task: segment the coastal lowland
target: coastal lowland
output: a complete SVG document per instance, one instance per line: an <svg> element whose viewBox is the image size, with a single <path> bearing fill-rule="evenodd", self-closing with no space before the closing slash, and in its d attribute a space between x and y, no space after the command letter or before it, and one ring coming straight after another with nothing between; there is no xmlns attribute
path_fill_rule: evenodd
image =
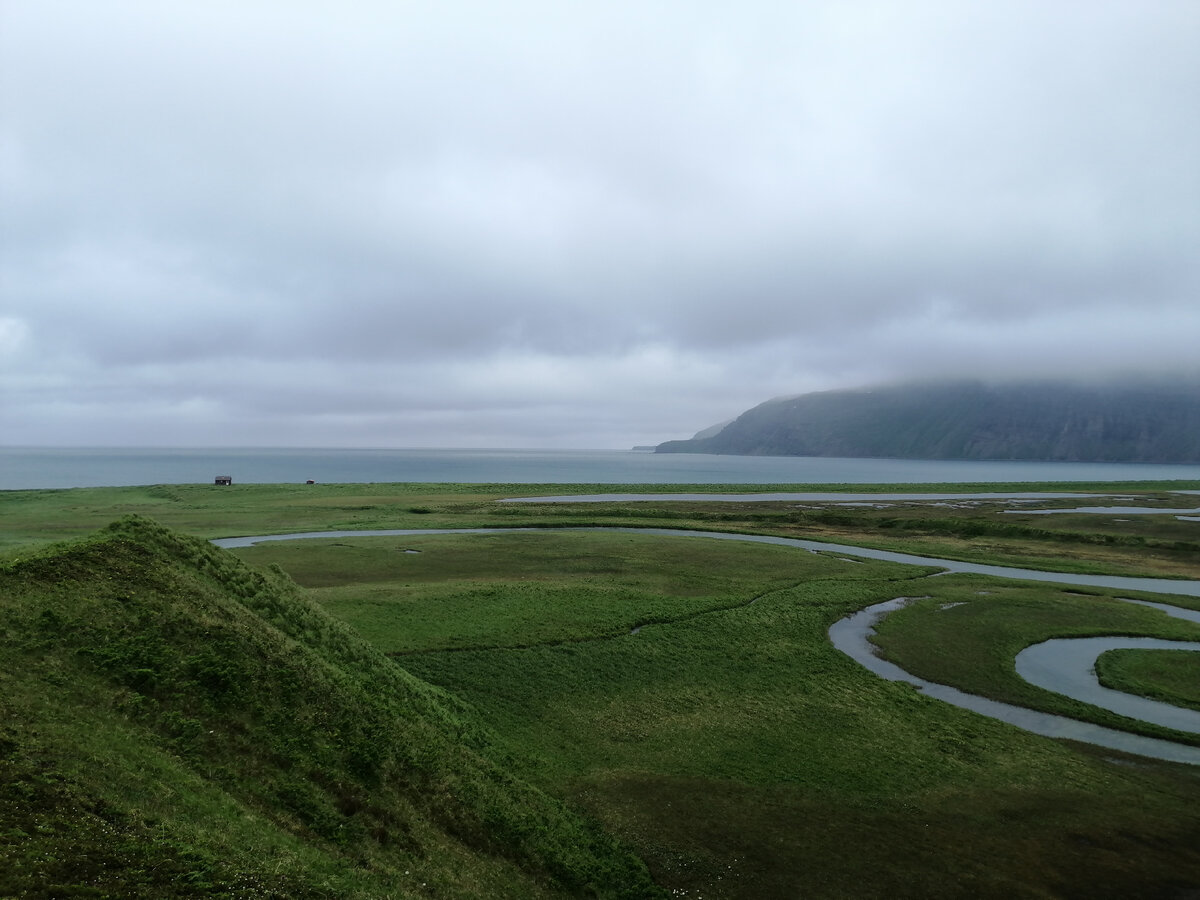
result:
<svg viewBox="0 0 1200 900"><path fill-rule="evenodd" d="M1200 642L1200 624L1130 599L1200 611L1198 596L1037 581L1036 572L1164 579L1180 586L1200 580L1200 523L1178 512L1200 504L1199 482L1094 484L806 485L385 484L190 485L0 492L0 897L58 897L1187 897L1200 890L1200 767L1028 732L877 677L831 645L829 627L854 612L897 597L919 598L877 624L879 653L921 677L1000 701L1189 747L1200 747L1200 735L1135 720L1023 682L1013 665L1020 650L1046 639L1118 634ZM1200 653L1124 650L1100 657L1096 670L1111 688L1194 708ZM832 544L1030 570L1030 578L1002 578L857 556ZM683 494L832 493L832 499L682 499ZM214 539L336 531L337 535L221 548ZM907 499L914 492L943 495L1049 493L1065 496ZM801 539L831 546L816 551L737 537ZM601 493L655 498L570 501Z"/></svg>

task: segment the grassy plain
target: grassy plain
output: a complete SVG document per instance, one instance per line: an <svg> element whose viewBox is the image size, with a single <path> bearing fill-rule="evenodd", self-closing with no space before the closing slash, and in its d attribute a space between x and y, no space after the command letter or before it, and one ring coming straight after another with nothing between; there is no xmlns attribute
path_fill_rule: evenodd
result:
<svg viewBox="0 0 1200 900"><path fill-rule="evenodd" d="M747 603L754 598L797 583L794 552L758 553L752 545L708 540L699 549L690 542L627 534L550 532L362 539L266 543L234 552L257 565L279 565L327 609L349 623L387 653L531 646L618 636L652 623L670 622ZM832 557L814 568L834 574L847 566Z"/></svg>
<svg viewBox="0 0 1200 900"><path fill-rule="evenodd" d="M1169 651L1115 650L1102 654L1096 661L1096 672L1101 684L1114 689L1146 696L1176 705L1200 710L1200 653L1192 651Z"/></svg>
<svg viewBox="0 0 1200 900"><path fill-rule="evenodd" d="M387 528L493 527L599 525L682 527L822 539L966 560L1055 570L1200 578L1200 526L1168 515L1124 517L1002 515L1003 501L969 501L951 504L879 501L878 508L807 503L637 501L604 503L497 503L505 498L604 493L766 492L843 490L869 493L1066 491L1137 497L1139 504L1181 506L1181 490L1200 490L1200 481L1173 482L892 485L773 485L467 484L187 485L0 492L0 555L88 533L125 514L142 514L170 527L205 538L294 531ZM1051 501L1044 505L1065 507L1123 502L1087 499Z"/></svg>
<svg viewBox="0 0 1200 900"><path fill-rule="evenodd" d="M927 578L928 570L767 545L597 532L338 539L266 544L232 552L149 553L149 563L92 549L84 564L46 542L84 534L123 513L141 513L197 537L329 529L608 525L717 529L870 544L1016 565L1070 558L1079 569L1200 577L1196 524L1146 516L1135 528L1066 514L1017 523L997 505L868 507L733 503L496 504L501 497L637 489L602 485L235 485L0 493L0 599L5 728L0 736L0 764L12 770L0 797L0 870L35 867L125 896L604 896L652 896L623 847L637 852L660 887L678 897L1184 897L1200 889L1200 771L1034 736L877 679L831 648L825 632L841 616L892 596L934 595L898 616L880 638L909 667L982 692L1020 689L1009 677L1016 650L1045 636L1107 632L1194 637L1198 628L1138 607L1048 586L957 576ZM1179 505L1166 491L1194 484L1141 485L1151 502ZM1018 490L1020 486L962 485L921 490ZM155 531L138 539L152 547L178 547ZM1071 485L1071 489L1133 492L1137 486ZM125 858L103 857L114 833ZM1017 703L1059 702L1025 693Z"/></svg>
<svg viewBox="0 0 1200 900"><path fill-rule="evenodd" d="M589 810L646 858L657 880L682 896L732 897L849 896L1082 896L1163 895L1200 877L1194 846L1200 819L1177 799L1196 796L1200 781L1191 769L1132 758L1134 776L1116 754L1057 744L931 701L906 687L877 682L832 650L824 636L829 624L849 611L898 595L937 590L954 603L1017 591L1008 628L1019 635L1013 655L1041 632L1027 617L1030 604L1048 605L1071 633L1092 633L1098 606L1112 628L1179 637L1197 630L1147 609L1049 588L958 576L926 579L927 569L846 560L785 548L633 534L510 534L264 544L235 552L256 565L277 564L310 588L310 596L391 652L406 669L468 700L535 763L529 778ZM936 659L959 638L941 633L926 653ZM663 596L662 568L671 569L674 591ZM651 617L637 614L645 603L657 624L629 631ZM844 849L869 846L870 863ZM1089 713L1066 700L1068 715Z"/></svg>

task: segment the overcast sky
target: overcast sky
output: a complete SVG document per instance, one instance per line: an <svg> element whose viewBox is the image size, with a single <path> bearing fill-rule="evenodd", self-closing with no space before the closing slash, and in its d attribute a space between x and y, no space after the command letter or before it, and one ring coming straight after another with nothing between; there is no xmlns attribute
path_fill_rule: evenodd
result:
<svg viewBox="0 0 1200 900"><path fill-rule="evenodd" d="M932 376L1091 375L1113 372L1200 372L1200 1L857 0L402 2L0 0L0 445L622 448L683 437L777 395Z"/></svg>

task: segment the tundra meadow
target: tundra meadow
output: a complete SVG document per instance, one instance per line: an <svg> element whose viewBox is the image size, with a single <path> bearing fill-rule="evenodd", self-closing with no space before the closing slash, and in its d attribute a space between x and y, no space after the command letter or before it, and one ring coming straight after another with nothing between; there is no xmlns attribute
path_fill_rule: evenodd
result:
<svg viewBox="0 0 1200 900"><path fill-rule="evenodd" d="M791 537L1060 572L1200 579L1200 531L1175 515L1023 514L1004 501L874 503L682 501L503 503L509 497L664 490L662 485L335 484L135 487L0 492L0 896L551 897L1184 897L1200 888L1200 768L1037 735L927 697L910 685L880 679L830 645L829 626L859 609L900 596L920 598L878 625L879 652L915 674L980 695L1196 747L1200 736L1139 723L1025 683L1013 671L1016 652L1049 637L1120 634L1200 641L1200 625L1123 602L1131 593L1007 579L705 536L705 532ZM1126 691L1197 706L1200 654L1116 651L1097 664L1103 681ZM940 491L1063 490L1122 494L1122 502L1171 509L1196 482L1112 485L924 485ZM333 536L220 549L212 538L381 528L426 532L387 536ZM1197 609L1196 597L1135 595ZM804 491L807 485L738 486L737 490ZM729 490L729 486L671 485L666 492ZM845 486L858 492L899 492L906 486ZM1065 510L1080 504L1067 498L1038 504Z"/></svg>

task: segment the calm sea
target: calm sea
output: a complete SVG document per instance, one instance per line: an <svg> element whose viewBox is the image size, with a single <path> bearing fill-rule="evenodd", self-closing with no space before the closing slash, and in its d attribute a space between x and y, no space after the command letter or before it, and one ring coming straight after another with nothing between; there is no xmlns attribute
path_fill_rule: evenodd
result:
<svg viewBox="0 0 1200 900"><path fill-rule="evenodd" d="M1100 481L1200 479L1200 465L1011 462L720 456L688 454L658 454L637 451L430 449L379 450L257 449L48 449L0 448L0 490L168 484L211 483L217 475L230 475L235 483L281 483L313 481L327 483L409 482L658 484L783 484Z"/></svg>

